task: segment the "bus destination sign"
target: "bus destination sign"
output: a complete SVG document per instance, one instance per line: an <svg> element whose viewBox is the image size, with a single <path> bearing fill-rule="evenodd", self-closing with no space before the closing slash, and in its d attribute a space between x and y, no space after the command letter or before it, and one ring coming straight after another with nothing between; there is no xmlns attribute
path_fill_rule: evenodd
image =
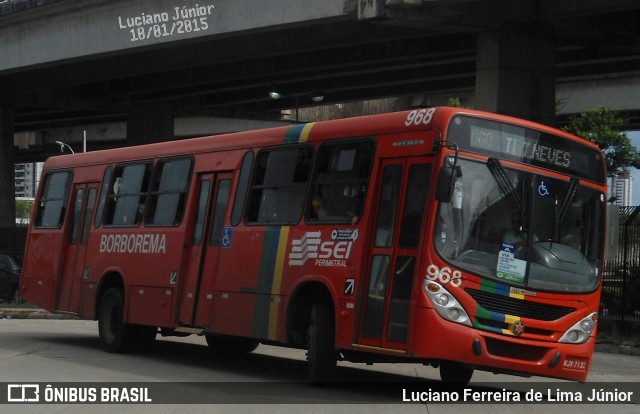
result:
<svg viewBox="0 0 640 414"><path fill-rule="evenodd" d="M456 144L460 150L472 152L535 166L567 174L602 184L606 183L606 177L603 167L604 161L601 154L597 149L568 138L525 127L504 122L462 115L458 115L451 120L446 140Z"/></svg>
<svg viewBox="0 0 640 414"><path fill-rule="evenodd" d="M571 153L572 152L549 145L540 144L526 138L523 134L519 134L518 131L502 131L485 128L477 126L471 126L470 131L470 146L474 148L494 151L506 155L512 155L527 160L534 160L555 166L567 168L571 168ZM522 132L526 131L522 128Z"/></svg>

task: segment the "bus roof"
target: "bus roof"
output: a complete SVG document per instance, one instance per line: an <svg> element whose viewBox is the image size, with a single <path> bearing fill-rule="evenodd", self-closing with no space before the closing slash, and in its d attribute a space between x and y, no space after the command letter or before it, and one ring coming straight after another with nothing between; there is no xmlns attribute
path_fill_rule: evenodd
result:
<svg viewBox="0 0 640 414"><path fill-rule="evenodd" d="M560 136L594 148L599 148L589 141L541 124L507 116L481 111L462 108L445 107L429 108L434 110L434 122L418 125L407 125L408 115L415 111L427 110L428 108L324 121L248 131L154 143L81 153L58 155L48 158L45 164L45 169L55 169L86 165L91 165L120 162L139 159L202 153L214 150L231 150L316 140L322 138L346 138L438 128L447 129L447 124L437 123L438 118L446 120L457 114L467 115L496 120L538 130ZM304 140L299 137L304 136Z"/></svg>

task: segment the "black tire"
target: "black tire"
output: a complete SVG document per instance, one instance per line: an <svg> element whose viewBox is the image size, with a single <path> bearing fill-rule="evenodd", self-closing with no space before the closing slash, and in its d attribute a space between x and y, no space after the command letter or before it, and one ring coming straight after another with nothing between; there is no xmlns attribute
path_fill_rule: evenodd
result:
<svg viewBox="0 0 640 414"><path fill-rule="evenodd" d="M452 383L462 385L467 385L470 381L473 374L474 370L466 367L459 363L447 361L443 361L440 365L440 376L442 381L448 383Z"/></svg>
<svg viewBox="0 0 640 414"><path fill-rule="evenodd" d="M336 377L337 363L337 354L335 348L335 323L333 315L333 310L330 304L324 302L320 302L313 305L311 309L309 330L308 337L308 349L307 358L309 366L309 379L312 384L321 384L335 381Z"/></svg>
<svg viewBox="0 0 640 414"><path fill-rule="evenodd" d="M129 336L123 319L124 315L124 301L121 289L111 288L105 292L100 301L98 313L98 322L99 334L102 346L106 351L115 353L120 352L124 352L129 346L127 338Z"/></svg>
<svg viewBox="0 0 640 414"><path fill-rule="evenodd" d="M256 339L250 338L233 337L216 335L205 335L205 338L210 350L215 354L234 354L251 353L259 346L260 341Z"/></svg>
<svg viewBox="0 0 640 414"><path fill-rule="evenodd" d="M102 346L107 352L120 353L131 351L138 340L138 336L139 330L135 326L124 323L124 301L121 289L115 288L109 288L101 298L98 313L98 322L99 334Z"/></svg>
<svg viewBox="0 0 640 414"><path fill-rule="evenodd" d="M98 313L98 320L99 334L102 346L107 352L117 353L132 352L145 352L150 350L154 345L158 327L152 326L128 324L124 323L124 303L123 294L121 290L117 288L110 288L105 292L100 302Z"/></svg>
<svg viewBox="0 0 640 414"><path fill-rule="evenodd" d="M154 346L157 333L158 329L154 326L140 325L128 325L134 337L133 341L131 345L131 351L138 352L147 352L151 350Z"/></svg>

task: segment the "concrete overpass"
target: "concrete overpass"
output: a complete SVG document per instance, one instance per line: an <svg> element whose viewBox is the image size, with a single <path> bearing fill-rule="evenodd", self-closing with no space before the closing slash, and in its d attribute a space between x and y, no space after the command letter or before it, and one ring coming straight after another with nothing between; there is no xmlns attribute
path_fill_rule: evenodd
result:
<svg viewBox="0 0 640 414"><path fill-rule="evenodd" d="M640 4L633 0L398 0L326 0L311 3L303 0L152 0L114 2L102 0L0 0L0 192L12 195L13 161L28 158L38 146L37 158L55 153L59 130L77 137L77 130L93 125L97 131L111 125L125 129L126 145L173 138L181 134L178 119L248 119L266 123L279 119L281 109L309 105L311 94L321 90L328 104L401 96L404 105L440 104L449 97L462 96L467 105L553 124L557 108L568 113L589 106L607 105L620 110L638 110L637 76L640 71ZM0 224L13 222L12 200L0 201ZM275 101L266 96L273 84L281 88L289 98ZM14 151L14 133L20 133L27 149ZM93 143L97 146L115 145L108 137ZM611 91L624 90L622 97Z"/></svg>

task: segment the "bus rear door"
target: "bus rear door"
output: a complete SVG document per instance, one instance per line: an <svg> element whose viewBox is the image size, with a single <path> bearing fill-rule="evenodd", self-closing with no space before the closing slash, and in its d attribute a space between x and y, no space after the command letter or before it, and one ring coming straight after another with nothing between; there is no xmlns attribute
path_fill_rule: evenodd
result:
<svg viewBox="0 0 640 414"><path fill-rule="evenodd" d="M80 308L80 289L83 278L87 276L84 265L86 253L87 242L98 190L98 183L80 183L74 184L70 206L71 227L69 230L63 255L63 264L58 285L58 296L56 309L71 312L78 312Z"/></svg>
<svg viewBox="0 0 640 414"><path fill-rule="evenodd" d="M427 209L426 202L433 158L421 157L419 158L402 158L382 160L379 170L378 183L377 211L369 258L369 273L365 290L359 337L360 345L403 352L407 350L410 303L418 253L418 247L423 220Z"/></svg>
<svg viewBox="0 0 640 414"><path fill-rule="evenodd" d="M186 261L182 283L181 296L179 312L179 324L186 326L208 327L211 323L213 304L213 294L219 254L220 249L228 245L225 235L224 221L226 216L233 175L229 173L209 173L198 175L197 196L197 203L195 207L195 212L192 216L194 221L192 234L184 241L190 245L186 253Z"/></svg>

